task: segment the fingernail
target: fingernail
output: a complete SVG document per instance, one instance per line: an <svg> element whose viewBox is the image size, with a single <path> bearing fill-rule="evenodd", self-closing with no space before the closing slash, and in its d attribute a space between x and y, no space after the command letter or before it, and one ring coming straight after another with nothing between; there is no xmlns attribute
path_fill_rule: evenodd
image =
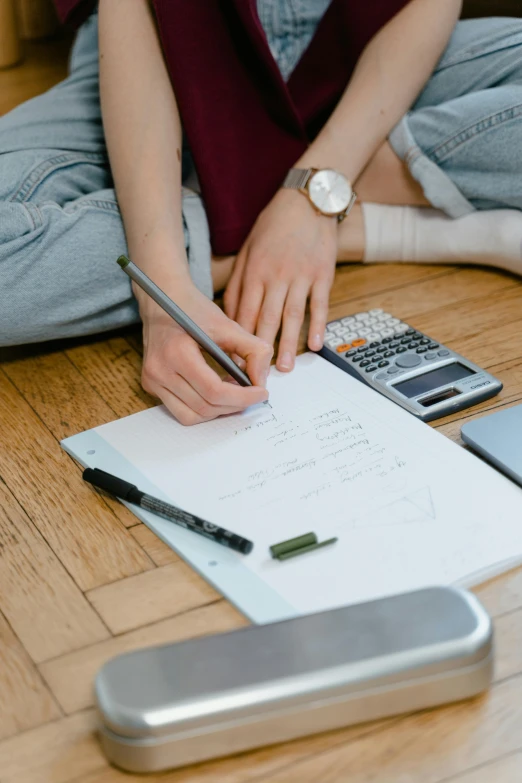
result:
<svg viewBox="0 0 522 783"><path fill-rule="evenodd" d="M310 346L311 350L319 350L322 346L322 338L320 334L313 334L310 340Z"/></svg>
<svg viewBox="0 0 522 783"><path fill-rule="evenodd" d="M291 369L292 367L292 357L290 353L291 352L284 352L281 357L279 361L279 366L284 369Z"/></svg>

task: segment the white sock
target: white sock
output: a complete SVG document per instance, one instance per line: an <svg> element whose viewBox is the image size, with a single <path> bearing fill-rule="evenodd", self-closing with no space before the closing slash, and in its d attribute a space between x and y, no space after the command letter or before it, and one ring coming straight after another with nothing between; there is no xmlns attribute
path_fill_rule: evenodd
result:
<svg viewBox="0 0 522 783"><path fill-rule="evenodd" d="M505 209L500 210L478 211L458 219L449 218L442 211L425 207L406 207L364 203L362 207L364 219L366 242L364 262L402 261L407 262L479 264L495 266L522 275L522 211Z"/></svg>

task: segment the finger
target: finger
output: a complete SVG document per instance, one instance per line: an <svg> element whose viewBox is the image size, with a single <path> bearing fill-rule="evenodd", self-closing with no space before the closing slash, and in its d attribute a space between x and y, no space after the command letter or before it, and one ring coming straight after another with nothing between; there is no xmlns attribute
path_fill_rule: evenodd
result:
<svg viewBox="0 0 522 783"><path fill-rule="evenodd" d="M310 288L310 283L305 280L301 280L293 284L288 293L284 307L283 318L283 325L276 365L279 370L286 371L293 369L301 327L303 323L308 295Z"/></svg>
<svg viewBox="0 0 522 783"><path fill-rule="evenodd" d="M234 325L234 328L222 336L222 347L229 352L235 355L239 355L244 360L245 370L252 383L256 386L265 387L270 369L270 362L273 355L273 346L258 338L250 334L241 328Z"/></svg>
<svg viewBox="0 0 522 783"><path fill-rule="evenodd" d="M241 326L249 333L254 334L259 317L265 291L262 282L251 282L245 279L240 295L240 299L235 320Z"/></svg>
<svg viewBox="0 0 522 783"><path fill-rule="evenodd" d="M183 377L199 394L205 401L215 406L222 406L241 410L251 405L265 401L267 397L266 391L258 386L244 387L224 382L209 366L204 359L197 345L192 342L184 346L184 366Z"/></svg>
<svg viewBox="0 0 522 783"><path fill-rule="evenodd" d="M228 415L242 409L235 406L214 405L206 400L180 375L177 373L169 379L169 385L162 388L174 396L190 409L196 413L203 420L210 420L223 415Z"/></svg>
<svg viewBox="0 0 522 783"><path fill-rule="evenodd" d="M158 387L154 393L166 407L175 418L182 424L186 426L202 423L204 419L175 395L165 387Z"/></svg>
<svg viewBox="0 0 522 783"><path fill-rule="evenodd" d="M224 293L223 300L225 312L228 317L235 320L240 300L242 286L243 272L246 263L247 251L242 249L238 255L235 263L234 268Z"/></svg>
<svg viewBox="0 0 522 783"><path fill-rule="evenodd" d="M277 334L281 324L283 310L289 286L285 283L279 283L266 290L257 325L256 334L259 338L272 345L273 345Z"/></svg>
<svg viewBox="0 0 522 783"><path fill-rule="evenodd" d="M310 324L308 338L308 345L311 350L316 351L320 350L323 344L329 308L329 297L332 281L329 279L320 279L315 282L312 288L310 299Z"/></svg>

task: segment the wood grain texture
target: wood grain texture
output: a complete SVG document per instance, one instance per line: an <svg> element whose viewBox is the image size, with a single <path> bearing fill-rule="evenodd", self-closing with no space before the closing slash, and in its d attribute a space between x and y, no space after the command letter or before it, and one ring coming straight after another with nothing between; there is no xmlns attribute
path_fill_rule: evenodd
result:
<svg viewBox="0 0 522 783"><path fill-rule="evenodd" d="M86 593L87 597L107 625L114 634L125 632L144 624L152 622L219 600L219 596L214 589L183 562L179 561L132 577L99 587Z"/></svg>
<svg viewBox="0 0 522 783"><path fill-rule="evenodd" d="M24 648L13 632L4 616L0 613L0 739L17 734L38 725L46 723L61 716L61 712Z"/></svg>
<svg viewBox="0 0 522 783"><path fill-rule="evenodd" d="M0 409L2 413L2 427L3 447L0 451L0 474L18 501L80 588L86 589L152 568L153 564L141 548L94 492L81 481L79 470L0 369Z"/></svg>
<svg viewBox="0 0 522 783"><path fill-rule="evenodd" d="M157 566L163 566L179 561L179 556L168 546L149 528L145 524L141 523L132 527L130 532L136 540Z"/></svg>
<svg viewBox="0 0 522 783"><path fill-rule="evenodd" d="M220 600L210 605L198 608L140 628L47 662L40 665L39 670L64 712L68 714L92 706L93 702L92 684L96 673L106 661L115 656L136 649L170 643L204 635L225 632L247 625L246 619L226 601Z"/></svg>
<svg viewBox="0 0 522 783"><path fill-rule="evenodd" d="M96 642L109 637L109 632L58 559L0 479L0 603L1 609L32 659L38 662Z"/></svg>

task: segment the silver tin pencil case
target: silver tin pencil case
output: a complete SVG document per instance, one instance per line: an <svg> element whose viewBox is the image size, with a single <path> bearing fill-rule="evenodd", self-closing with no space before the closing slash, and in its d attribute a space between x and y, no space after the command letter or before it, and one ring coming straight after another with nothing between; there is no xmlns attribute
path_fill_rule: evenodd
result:
<svg viewBox="0 0 522 783"><path fill-rule="evenodd" d="M111 660L98 672L95 687L100 716L102 746L111 763L132 772L160 771L340 727L475 696L489 686L493 674L492 624L487 613L472 593L452 588L431 588L348 607L175 644L128 653Z"/></svg>

